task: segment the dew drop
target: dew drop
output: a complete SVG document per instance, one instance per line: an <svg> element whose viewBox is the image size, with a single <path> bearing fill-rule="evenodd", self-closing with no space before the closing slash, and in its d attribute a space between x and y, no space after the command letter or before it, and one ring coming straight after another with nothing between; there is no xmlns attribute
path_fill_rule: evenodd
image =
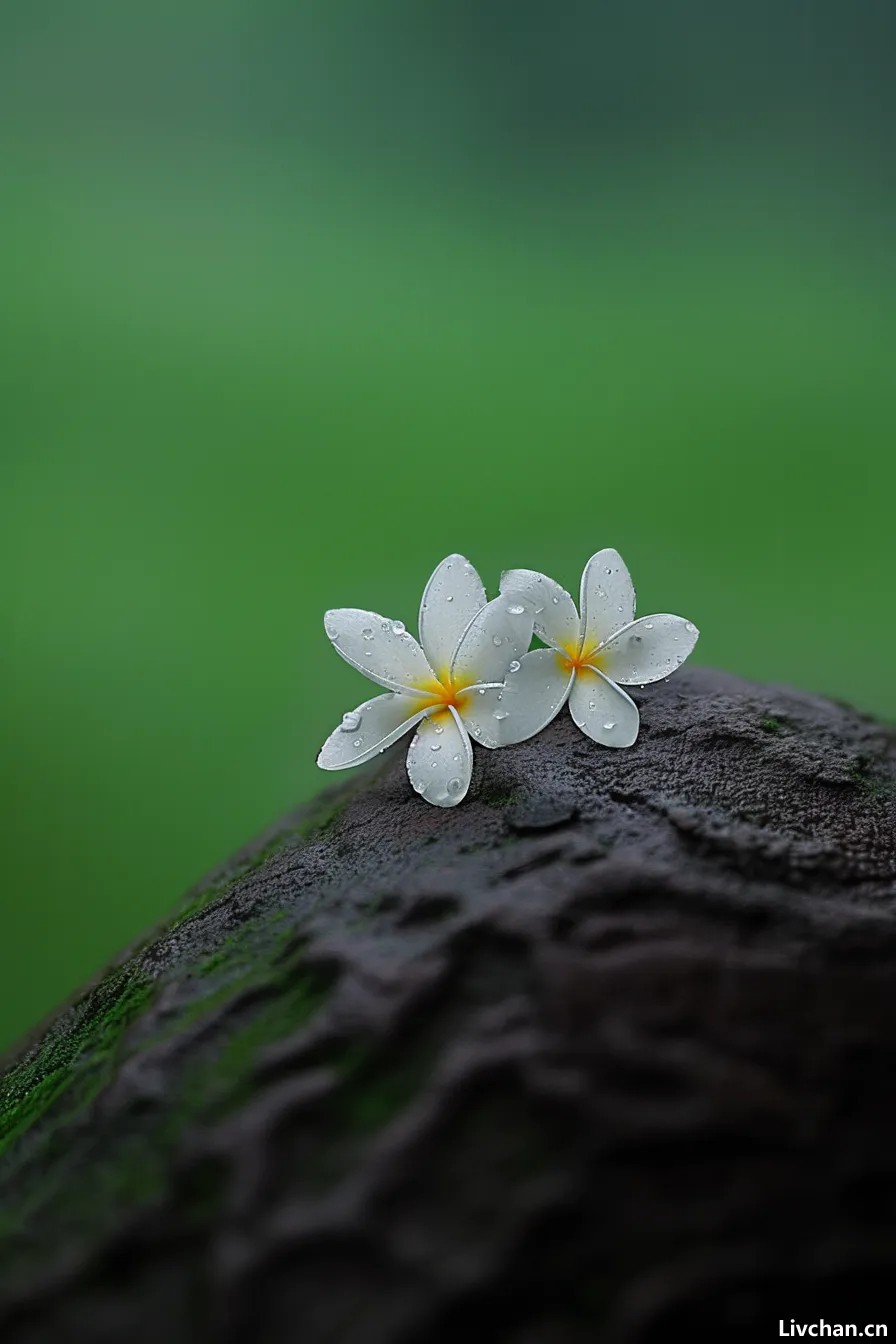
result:
<svg viewBox="0 0 896 1344"><path fill-rule="evenodd" d="M481 696L485 695L486 691L485 688L480 688L478 692Z"/></svg>
<svg viewBox="0 0 896 1344"><path fill-rule="evenodd" d="M434 731L437 735L441 735L445 730L441 724L437 724L434 729Z"/></svg>
<svg viewBox="0 0 896 1344"><path fill-rule="evenodd" d="M446 787L448 794L452 796L456 796L462 791L462 783L460 779L456 777L453 777L448 780Z"/></svg>
<svg viewBox="0 0 896 1344"><path fill-rule="evenodd" d="M652 622L645 622L645 629L650 630L651 630L655 627L654 626Z"/></svg>
<svg viewBox="0 0 896 1344"><path fill-rule="evenodd" d="M608 721L603 724L604 729L608 731L612 731L615 727L615 721Z"/></svg>
<svg viewBox="0 0 896 1344"><path fill-rule="evenodd" d="M687 632L692 634L696 632L696 627L691 621L686 621L685 628Z"/></svg>
<svg viewBox="0 0 896 1344"><path fill-rule="evenodd" d="M405 634L406 628L403 622L399 621L394 621L391 626L392 633L396 635L400 635Z"/></svg>
<svg viewBox="0 0 896 1344"><path fill-rule="evenodd" d="M374 635L374 631L371 627L367 627L362 630L363 638L368 641L373 639Z"/></svg>
<svg viewBox="0 0 896 1344"><path fill-rule="evenodd" d="M478 725L474 725L472 730L474 735L478 738L481 734L481 729Z"/></svg>
<svg viewBox="0 0 896 1344"><path fill-rule="evenodd" d="M358 738L354 740L353 745L356 748L360 748L362 745L362 738Z"/></svg>
<svg viewBox="0 0 896 1344"><path fill-rule="evenodd" d="M552 598L552 602L555 606L559 604L559 597L555 595Z"/></svg>
<svg viewBox="0 0 896 1344"><path fill-rule="evenodd" d="M413 782L413 786L416 792L421 795L425 793L426 788L426 784L422 781L418 780Z"/></svg>
<svg viewBox="0 0 896 1344"><path fill-rule="evenodd" d="M516 616L525 614L525 607L519 604L515 604L507 607L507 613Z"/></svg>
<svg viewBox="0 0 896 1344"><path fill-rule="evenodd" d="M431 742L430 747L431 751L435 752L441 750L442 744L437 742Z"/></svg>
<svg viewBox="0 0 896 1344"><path fill-rule="evenodd" d="M596 702L592 699L589 703L589 709L593 712L596 708Z"/></svg>
<svg viewBox="0 0 896 1344"><path fill-rule="evenodd" d="M345 732L353 732L357 731L361 724L361 715L356 711L350 711L343 715L341 726L341 730Z"/></svg>
<svg viewBox="0 0 896 1344"><path fill-rule="evenodd" d="M370 657L372 656L372 650L367 649L369 650L365 650L365 656Z"/></svg>
<svg viewBox="0 0 896 1344"><path fill-rule="evenodd" d="M612 576L613 571L612 568L607 568L605 572L607 576Z"/></svg>
<svg viewBox="0 0 896 1344"><path fill-rule="evenodd" d="M495 635L492 642L496 647L500 647L503 642L501 636Z"/></svg>
<svg viewBox="0 0 896 1344"><path fill-rule="evenodd" d="M544 609L544 605L540 606L535 606L534 611L535 615L539 615L543 613Z"/></svg>
<svg viewBox="0 0 896 1344"><path fill-rule="evenodd" d="M516 660L512 660L509 665L508 670L509 672L514 673L519 671L521 666L520 661Z"/></svg>
<svg viewBox="0 0 896 1344"><path fill-rule="evenodd" d="M498 711L500 712L495 712L494 717L497 721L502 721L508 718L509 716L508 712L504 711Z"/></svg>
<svg viewBox="0 0 896 1344"><path fill-rule="evenodd" d="M454 599L453 595L449 594L447 595L446 596L446 602L451 603Z"/></svg>

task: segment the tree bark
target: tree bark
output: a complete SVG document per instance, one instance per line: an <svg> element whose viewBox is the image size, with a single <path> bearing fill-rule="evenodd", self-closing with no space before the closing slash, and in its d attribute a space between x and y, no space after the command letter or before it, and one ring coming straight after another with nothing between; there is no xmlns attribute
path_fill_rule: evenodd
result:
<svg viewBox="0 0 896 1344"><path fill-rule="evenodd" d="M0 1087L0 1338L7 1344L407 1344L486 1340L494 1344L666 1341L674 1327L728 1340L776 1338L780 1321L888 1322L896 1257L896 746L892 730L822 698L695 669L641 693L642 735L630 751L600 749L563 716L536 739L509 750L477 753L471 796L454 811L428 807L409 789L402 747L283 822L191 893L178 915L115 965L8 1062Z"/></svg>

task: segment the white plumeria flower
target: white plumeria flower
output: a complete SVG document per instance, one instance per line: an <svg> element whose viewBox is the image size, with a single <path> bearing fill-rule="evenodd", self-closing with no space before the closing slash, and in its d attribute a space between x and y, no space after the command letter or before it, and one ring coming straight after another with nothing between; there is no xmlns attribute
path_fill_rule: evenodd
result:
<svg viewBox="0 0 896 1344"><path fill-rule="evenodd" d="M533 611L527 601L507 586L502 596L489 603L477 570L462 556L455 553L441 562L425 587L419 614L420 644L408 633L403 624L370 611L348 608L327 611L324 630L343 659L389 692L372 698L344 715L341 725L328 737L317 760L322 769L337 770L367 762L416 726L406 767L413 787L426 801L445 808L457 805L467 794L472 774L472 738L490 749L501 745L500 727L506 715L499 702L508 668L517 664L533 638Z"/></svg>
<svg viewBox="0 0 896 1344"><path fill-rule="evenodd" d="M644 685L668 677L688 658L700 634L694 624L676 615L662 614L635 619L635 593L627 567L613 548L596 553L587 563L581 579L581 617L570 594L549 577L531 570L509 570L502 575L501 590L527 597L535 609L534 630L549 647L529 652L508 678L501 704L508 717L502 721L503 746L530 738L547 725L568 701L573 720L584 733L604 746L631 747L639 733L639 710L621 685Z"/></svg>

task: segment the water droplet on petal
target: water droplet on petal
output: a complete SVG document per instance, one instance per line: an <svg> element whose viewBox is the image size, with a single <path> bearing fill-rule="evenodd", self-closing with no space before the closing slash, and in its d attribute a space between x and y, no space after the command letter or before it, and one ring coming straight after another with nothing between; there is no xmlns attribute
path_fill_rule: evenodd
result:
<svg viewBox="0 0 896 1344"><path fill-rule="evenodd" d="M500 711L495 713L493 717L497 720L500 721L507 719L509 716L506 711Z"/></svg>
<svg viewBox="0 0 896 1344"><path fill-rule="evenodd" d="M552 597L552 603L556 605L559 604L559 597L555 595L553 596Z"/></svg>
<svg viewBox="0 0 896 1344"><path fill-rule="evenodd" d="M394 621L391 626L392 633L396 635L401 635L405 633L406 628L403 622L399 621Z"/></svg>
<svg viewBox="0 0 896 1344"><path fill-rule="evenodd" d="M645 629L650 630L651 630L655 627L654 626L652 622L645 622Z"/></svg>
<svg viewBox="0 0 896 1344"><path fill-rule="evenodd" d="M519 671L521 666L520 661L516 660L512 660L509 665L508 670L509 672L514 673Z"/></svg>
<svg viewBox="0 0 896 1344"><path fill-rule="evenodd" d="M500 647L503 642L501 636L495 635L492 642L496 647Z"/></svg>
<svg viewBox="0 0 896 1344"><path fill-rule="evenodd" d="M416 792L420 794L425 794L426 786L424 782L418 780L413 782L413 786Z"/></svg>
<svg viewBox="0 0 896 1344"><path fill-rule="evenodd" d="M431 751L435 752L441 750L441 743L435 742L431 742L430 747Z"/></svg>
<svg viewBox="0 0 896 1344"><path fill-rule="evenodd" d="M596 702L592 699L589 703L589 709L593 712L596 708Z"/></svg>
<svg viewBox="0 0 896 1344"><path fill-rule="evenodd" d="M603 725L604 729L608 731L612 731L616 726L615 721L606 721Z"/></svg>
<svg viewBox="0 0 896 1344"><path fill-rule="evenodd" d="M481 729L478 725L474 725L472 730L474 735L478 738L481 734Z"/></svg>
<svg viewBox="0 0 896 1344"><path fill-rule="evenodd" d="M451 603L454 599L453 595L450 594L446 596L446 602Z"/></svg>
<svg viewBox="0 0 896 1344"><path fill-rule="evenodd" d="M362 744L362 738L358 738L354 740L353 745L356 748L361 748Z"/></svg>
<svg viewBox="0 0 896 1344"><path fill-rule="evenodd" d="M343 715L341 726L341 730L345 732L353 732L357 731L361 724L361 715L356 711L350 711Z"/></svg>
<svg viewBox="0 0 896 1344"><path fill-rule="evenodd" d="M458 795L462 789L462 782L458 777L453 777L448 780L446 787L448 794L453 797Z"/></svg>
<svg viewBox="0 0 896 1344"><path fill-rule="evenodd" d="M441 724L437 724L434 729L434 731L438 736L444 732L444 728Z"/></svg>
<svg viewBox="0 0 896 1344"><path fill-rule="evenodd" d="M521 615L525 613L525 606L518 604L507 606L507 613L516 616Z"/></svg>
<svg viewBox="0 0 896 1344"><path fill-rule="evenodd" d="M611 576L613 572L613 568L607 568L605 572L607 576Z"/></svg>
<svg viewBox="0 0 896 1344"><path fill-rule="evenodd" d="M687 632L692 634L696 632L696 626L692 622L688 621L685 624L685 628Z"/></svg>
<svg viewBox="0 0 896 1344"><path fill-rule="evenodd" d="M485 695L486 691L485 688L480 688L478 692L481 696Z"/></svg>

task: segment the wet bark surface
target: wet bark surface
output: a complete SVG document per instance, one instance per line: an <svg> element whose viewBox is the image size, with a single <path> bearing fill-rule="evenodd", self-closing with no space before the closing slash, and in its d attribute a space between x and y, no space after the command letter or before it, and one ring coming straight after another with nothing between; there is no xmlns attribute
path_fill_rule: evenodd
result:
<svg viewBox="0 0 896 1344"><path fill-rule="evenodd" d="M274 828L191 894L175 917L112 968L8 1063L0 1087L0 1335L5 1344L242 1344L394 1344L485 1339L499 1344L664 1341L675 1327L727 1339L777 1338L779 1320L888 1321L896 1256L896 752L892 731L830 701L697 669L641 693L642 733L634 749L615 753L587 741L565 715L534 741L496 753L478 751L470 799L452 811L425 806L408 787L402 748Z"/></svg>

